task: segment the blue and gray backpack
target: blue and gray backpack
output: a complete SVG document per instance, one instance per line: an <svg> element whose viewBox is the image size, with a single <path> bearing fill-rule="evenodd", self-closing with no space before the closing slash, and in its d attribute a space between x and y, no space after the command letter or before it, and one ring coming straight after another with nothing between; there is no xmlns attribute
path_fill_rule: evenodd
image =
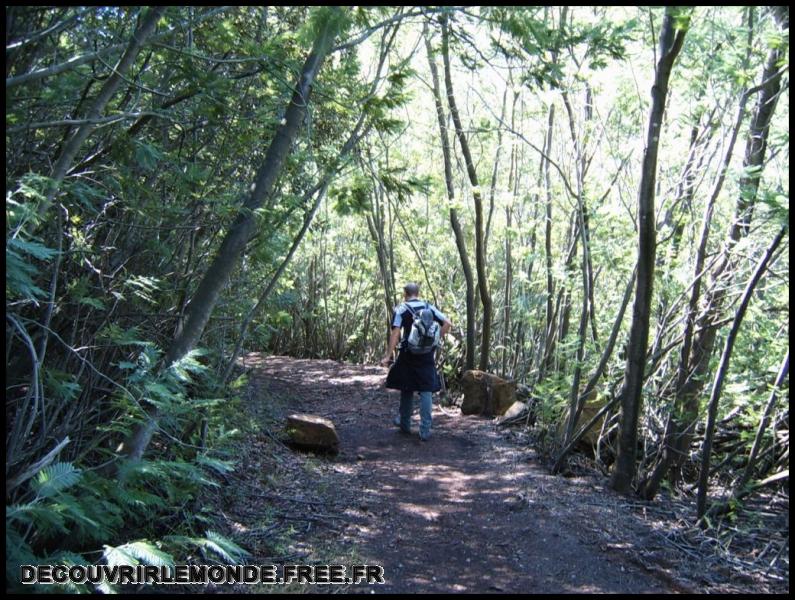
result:
<svg viewBox="0 0 795 600"><path fill-rule="evenodd" d="M405 347L413 354L425 354L430 352L439 345L441 336L441 329L437 321L435 320L433 311L426 302L425 307L419 310L419 313L415 312L408 303L404 304L412 315L413 319L411 330L406 340Z"/></svg>

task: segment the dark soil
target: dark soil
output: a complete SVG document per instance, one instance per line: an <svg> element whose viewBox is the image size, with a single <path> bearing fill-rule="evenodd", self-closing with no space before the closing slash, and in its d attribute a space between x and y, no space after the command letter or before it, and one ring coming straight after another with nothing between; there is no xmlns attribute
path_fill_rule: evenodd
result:
<svg viewBox="0 0 795 600"><path fill-rule="evenodd" d="M415 412L412 435L403 434L392 423L398 407L398 393L384 389L385 368L250 354L243 361L250 370L249 409L261 426L261 433L241 446L241 463L222 511L230 534L252 552L251 564L373 563L384 567L385 585L293 587L295 591L372 592L645 593L772 591L736 572L718 572L676 541L680 525L667 514L655 519L655 504L642 505L609 491L600 473L567 478L553 476L542 466L534 450L515 439L520 434L498 429L491 419L461 415L459 409L434 406L432 438L424 443L417 436L418 416ZM295 411L332 418L342 442L337 457L292 451L282 444L284 416ZM242 592L276 591L248 585Z"/></svg>

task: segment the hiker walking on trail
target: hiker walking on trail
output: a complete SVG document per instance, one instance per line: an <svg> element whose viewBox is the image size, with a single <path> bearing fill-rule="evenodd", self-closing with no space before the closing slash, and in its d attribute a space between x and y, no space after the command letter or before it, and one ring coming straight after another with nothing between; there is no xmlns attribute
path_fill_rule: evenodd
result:
<svg viewBox="0 0 795 600"><path fill-rule="evenodd" d="M452 324L443 313L430 303L419 299L419 286L415 283L407 283L404 288L404 302L395 308L391 332L386 353L381 362L382 366L388 366L392 361L392 355L400 340L399 353L387 376L386 388L401 390L401 396L399 414L394 423L405 433L411 433L410 425L414 402L414 392L420 392L420 439L426 441L430 435L431 424L432 393L441 389L441 382L435 367L435 351L441 342L441 338L451 329ZM403 332L401 341L401 328Z"/></svg>

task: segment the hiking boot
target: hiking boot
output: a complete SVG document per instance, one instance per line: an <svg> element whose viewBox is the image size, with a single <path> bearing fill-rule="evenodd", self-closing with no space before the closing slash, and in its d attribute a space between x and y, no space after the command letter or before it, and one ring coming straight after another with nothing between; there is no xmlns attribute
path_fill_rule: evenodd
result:
<svg viewBox="0 0 795 600"><path fill-rule="evenodd" d="M400 429L400 432L408 435L412 433L410 429L404 428L401 423L399 415L393 420L393 424Z"/></svg>

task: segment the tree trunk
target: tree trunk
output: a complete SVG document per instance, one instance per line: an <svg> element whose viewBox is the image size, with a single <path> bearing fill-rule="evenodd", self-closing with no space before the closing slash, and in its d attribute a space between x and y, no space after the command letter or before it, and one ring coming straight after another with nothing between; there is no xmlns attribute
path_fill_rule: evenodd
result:
<svg viewBox="0 0 795 600"><path fill-rule="evenodd" d="M551 356L554 343L554 329L553 302L554 290L552 270L552 197L550 175L550 162L542 156L541 160L543 165L546 197L545 244L546 290L546 311L544 343L544 349L539 367L539 375L547 366L546 356ZM544 153L548 157L551 152L554 117L554 104L550 104L548 113L547 132L545 140Z"/></svg>
<svg viewBox="0 0 795 600"><path fill-rule="evenodd" d="M385 318L387 326L387 332L391 330L390 324L393 309L394 293L390 286L391 280L388 263L388 256L384 238L383 221L383 215L379 214L378 203L377 199L372 208L373 213L366 215L366 222L373 242L375 246L379 269L383 283ZM375 191L376 198L384 193L380 190Z"/></svg>
<svg viewBox="0 0 795 600"><path fill-rule="evenodd" d="M584 350L588 324L589 312L589 302L591 298L589 269L590 259L584 204L584 152L577 138L573 112L567 94L564 90L562 94L564 103L568 116L571 137L575 155L577 203L580 235L582 236L582 264L581 269L583 286L582 295L582 307L578 332L578 343L569 401L569 412L564 439L564 445L571 439L582 407L578 400Z"/></svg>
<svg viewBox="0 0 795 600"><path fill-rule="evenodd" d="M673 407L666 424L661 457L650 476L641 486L641 493L647 499L652 499L656 494L663 478L670 470L677 471L683 462L690 445L690 435L685 435L694 427L698 414L699 399L697 394L688 393L688 389L693 387L689 361L695 325L695 319L700 299L701 286L706 256L708 238L714 206L722 189L732 156L734 147L743 118L748 97L748 92L744 92L741 97L739 109L723 161L722 168L705 207L700 239L696 254L693 283L685 317L685 327L677 372Z"/></svg>
<svg viewBox="0 0 795 600"><path fill-rule="evenodd" d="M518 165L519 159L516 145L512 143L510 158L510 163L508 187L512 200L505 208L506 222L505 249L505 276L504 299L504 311L502 331L502 357L501 376L506 377L507 358L509 339L511 315L513 275L512 264L512 253L511 234L513 207L513 202L516 198L519 177L518 172ZM512 105L511 122L511 129L515 127L516 102L519 94L514 92Z"/></svg>
<svg viewBox="0 0 795 600"><path fill-rule="evenodd" d="M503 128L499 127L497 133L497 147L493 167L489 195L489 208L488 217L486 223L484 238L484 253L488 256L488 241L491 229L491 224L495 205L494 201L498 176L498 169L502 150ZM503 95L500 123L504 121L506 115L508 90L511 85L510 77Z"/></svg>
<svg viewBox="0 0 795 600"><path fill-rule="evenodd" d="M694 322L698 332L694 333L687 366L687 376L677 388L676 394L682 398L681 403L686 414L691 414L691 422L695 419L700 395L708 376L710 361L719 329L716 325L721 319L726 286L734 276L734 268L730 259L730 253L737 241L746 234L751 215L750 210L754 205L765 154L770 123L781 86L781 73L775 66L782 56L782 49L774 48L769 53L764 67L760 84L746 92L741 101L741 109L752 94L759 92L746 143L744 171L751 169L754 173L753 177L744 179L746 183L736 204L734 218L729 230L722 253L712 270L712 286L705 294L704 308ZM694 430L693 425L683 428L679 440L675 443L672 461L674 470L681 462L684 450L691 446ZM788 18L778 20L786 31L788 27ZM652 485L646 495L653 496L656 491ZM654 474L655 479L663 476L665 472ZM680 370L684 361L680 359ZM697 269L696 276L701 274Z"/></svg>
<svg viewBox="0 0 795 600"><path fill-rule="evenodd" d="M784 382L788 374L789 364L789 350L788 350L779 371L759 425L745 469L735 485L733 496L738 497L752 477L761 448L764 434L773 412L778 398L778 393Z"/></svg>
<svg viewBox="0 0 795 600"><path fill-rule="evenodd" d="M441 136L446 187L448 195L450 219L466 283L466 321L467 319L465 370L474 370L475 358L475 307L474 278L466 247L464 235L454 206L455 198L453 184L451 153L441 98L441 93L437 68L433 55L428 34L426 29L425 34L425 41L433 85L434 100Z"/></svg>
<svg viewBox="0 0 795 600"><path fill-rule="evenodd" d="M620 394L621 412L616 462L610 484L613 489L622 493L629 492L634 474L637 438L637 424L640 411L643 380L648 340L656 249L655 194L658 147L669 79L673 64L684 42L685 30L675 30L675 9L667 7L660 34L659 57L652 92L652 106L649 120L638 201L638 244L637 283L623 388Z"/></svg>
<svg viewBox="0 0 795 600"><path fill-rule="evenodd" d="M454 95L448 48L449 31L447 17L442 15L442 52L448 103L465 163L467 172L472 188L472 192L475 205L476 267L480 297L483 310L483 320L479 368L483 371L488 371L491 339L492 301L488 287L485 259L483 209L480 188L474 164L456 104Z"/></svg>
<svg viewBox="0 0 795 600"><path fill-rule="evenodd" d="M325 194L329 182L325 181L319 191L316 191L316 196L313 205L307 213L301 228L295 237L287 254L280 264L255 304L250 310L241 324L240 329L234 351L228 361L221 381L226 382L230 376L245 340L248 327L255 316L267 300L276 284L294 255L310 226Z"/></svg>
<svg viewBox="0 0 795 600"><path fill-rule="evenodd" d="M629 301L635 280L636 274L634 270L625 289L624 295L611 332L599 363L596 369L578 398L577 419L579 418L582 408L591 392L596 386L605 369L613 351ZM553 474L559 472L567 455L581 437L582 437L598 419L594 419L570 439L558 456L552 470ZM616 402L611 401L611 405Z"/></svg>
<svg viewBox="0 0 795 600"><path fill-rule="evenodd" d="M719 366L717 371L708 405L708 412L705 430L705 438L702 446L701 465L699 477L697 499L697 518L703 517L706 510L707 490L712 444L719 400L721 395L724 378L728 369L736 338L751 297L771 258L781 242L787 230L786 223L781 228L755 270L745 289L727 337Z"/></svg>
<svg viewBox="0 0 795 600"><path fill-rule="evenodd" d="M266 202L268 207L271 203L273 189L305 116L312 84L338 32L339 19L328 19L320 27L312 49L303 67L296 87L284 117L269 147L263 163L258 171L253 190L245 202L243 208L224 239L216 256L199 285L191 301L185 326L172 343L162 362L162 370L166 369L189 353L198 341L222 290L241 253L254 232L255 222L255 211ZM157 426L158 410L150 406L147 410L147 421L138 427L131 437L123 445L123 452L133 459L140 459L146 449Z"/></svg>
<svg viewBox="0 0 795 600"><path fill-rule="evenodd" d="M154 30L159 19L165 10L165 7L157 7L149 10L143 20L141 25L134 33L123 55L104 84L91 107L83 117L87 122L76 129L64 146L52 169L50 176L52 181L47 196L47 200L39 208L39 216L43 218L51 203L58 191L81 145L95 129L96 124L92 122L100 118L107 104L124 80L124 76L135 61L144 43Z"/></svg>
<svg viewBox="0 0 795 600"><path fill-rule="evenodd" d="M166 7L158 7L149 10L141 25L134 33L122 57L114 68L113 74L109 76L84 118L88 122L76 128L63 146L51 170L49 186L45 201L38 206L39 217L43 220L58 192L81 146L96 127L95 121L99 119L107 104L124 79L124 75L135 61L145 41L155 29L158 20ZM43 320L44 333L41 344L40 359L43 362L49 338L49 329L55 306L55 297L63 255L60 250L63 228L62 224L63 214L58 209L57 228L59 239L59 251L53 264L49 293L49 300Z"/></svg>

